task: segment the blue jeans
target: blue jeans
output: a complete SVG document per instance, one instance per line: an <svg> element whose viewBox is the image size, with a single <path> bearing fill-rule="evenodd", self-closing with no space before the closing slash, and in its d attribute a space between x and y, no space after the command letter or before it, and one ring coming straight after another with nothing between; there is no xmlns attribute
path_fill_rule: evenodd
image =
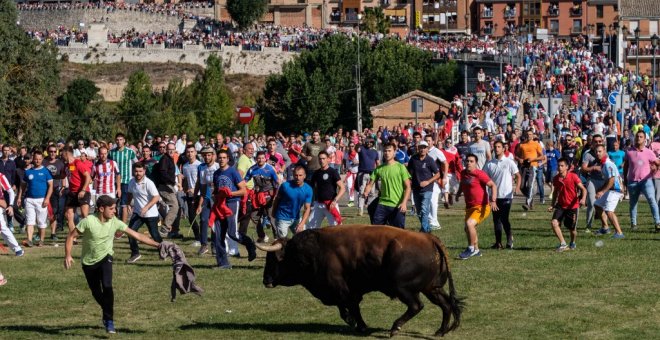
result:
<svg viewBox="0 0 660 340"><path fill-rule="evenodd" d="M428 191L420 192L416 190L412 193L414 203L417 208L417 214L420 221L421 227L421 231L427 233L431 232L429 220L429 214L431 203L431 198L434 191Z"/></svg>
<svg viewBox="0 0 660 340"><path fill-rule="evenodd" d="M371 218L371 224L378 225L388 225L405 229L405 214L401 212L398 207L391 207L377 204L373 210L373 214L370 214ZM428 217L428 211L427 214Z"/></svg>
<svg viewBox="0 0 660 340"><path fill-rule="evenodd" d="M544 200L544 179L543 181L544 176L545 168L537 168L536 175L536 180L537 188L540 200Z"/></svg>
<svg viewBox="0 0 660 340"><path fill-rule="evenodd" d="M213 203L211 199L203 198L202 206L202 210L200 216L200 229L199 233L200 237L199 242L200 240L201 245L207 245L208 241L209 218L211 209Z"/></svg>
<svg viewBox="0 0 660 340"><path fill-rule="evenodd" d="M245 245L248 249L251 245L252 241L249 237L244 234L239 233L238 228L238 214L240 205L240 201L236 201L225 204L232 211L232 215L224 219L220 220L216 219L214 225L214 238L213 238L216 256L217 266L230 266L225 241L226 237L228 236L237 242Z"/></svg>
<svg viewBox="0 0 660 340"><path fill-rule="evenodd" d="M660 223L660 214L658 210L658 205L655 199L655 192L652 180L650 178L642 181L628 183L628 189L630 201L629 211L632 225L637 225L637 205L640 194L644 195L650 206L655 225Z"/></svg>
<svg viewBox="0 0 660 340"><path fill-rule="evenodd" d="M148 229L152 239L157 242L162 242L162 238L158 232L158 217L142 217L134 213L131 218L129 222L129 228L137 232L143 224L147 224ZM135 255L139 254L138 241L132 238L129 238L129 244L131 251L131 255Z"/></svg>

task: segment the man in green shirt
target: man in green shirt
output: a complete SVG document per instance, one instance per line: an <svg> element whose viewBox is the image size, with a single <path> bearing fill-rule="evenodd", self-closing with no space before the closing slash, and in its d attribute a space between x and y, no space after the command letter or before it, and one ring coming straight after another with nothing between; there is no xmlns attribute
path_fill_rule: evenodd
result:
<svg viewBox="0 0 660 340"><path fill-rule="evenodd" d="M121 209L119 215L123 222L127 223L129 215L128 212L128 205L131 205L128 201L128 184L132 177L132 165L138 161L137 157L134 151L126 146L126 140L125 135L121 133L117 133L115 139L117 146L109 152L110 159L114 160L117 164L119 168L121 179L120 189L121 189L120 205ZM121 232L120 234L116 236L121 236Z"/></svg>
<svg viewBox="0 0 660 340"><path fill-rule="evenodd" d="M405 215L407 207L406 204L410 197L411 191L411 176L404 165L396 161L395 156L395 148L393 144L385 144L383 151L384 162L373 171L370 177L370 180L364 191L368 195L374 182L380 181L380 189L377 204L368 208L369 212L371 224L380 225L389 225L401 228L405 228Z"/></svg>
<svg viewBox="0 0 660 340"><path fill-rule="evenodd" d="M112 282L113 243L115 232L120 231L141 242L154 247L159 247L159 243L127 227L125 223L115 217L116 209L116 201L108 195L102 195L96 201L97 215L90 215L82 220L68 235L65 245L65 256L64 265L66 269L70 269L74 261L71 255L73 240L82 235L82 254L81 258L82 268L93 297L102 308L103 316L103 323L106 328L107 333L115 333L113 318L113 310L114 298Z"/></svg>

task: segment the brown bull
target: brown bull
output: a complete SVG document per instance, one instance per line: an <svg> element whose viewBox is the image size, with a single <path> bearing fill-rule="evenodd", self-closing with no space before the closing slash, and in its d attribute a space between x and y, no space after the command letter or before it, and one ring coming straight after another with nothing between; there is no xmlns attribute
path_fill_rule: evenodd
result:
<svg viewBox="0 0 660 340"><path fill-rule="evenodd" d="M327 305L338 306L341 318L348 324L361 332L366 331L367 327L361 315L359 306L364 294L374 291L379 291L406 304L408 308L392 325L389 335L394 336L405 323L420 312L423 307L419 294L423 294L433 303L439 306L443 313L442 323L435 335L442 336L460 325L462 304L455 291L446 250L442 242L436 236L385 226L357 225L345 225L336 227L305 231L295 235L291 240L279 239L269 245L257 245L260 249L268 252L264 271L263 282L266 287L302 285L313 295ZM448 281L449 295L443 288ZM452 314L455 320L449 325Z"/></svg>

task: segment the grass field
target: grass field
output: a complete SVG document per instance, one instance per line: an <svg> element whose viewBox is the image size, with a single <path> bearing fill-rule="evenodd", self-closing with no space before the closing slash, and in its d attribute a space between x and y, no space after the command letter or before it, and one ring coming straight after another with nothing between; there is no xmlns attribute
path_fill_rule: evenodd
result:
<svg viewBox="0 0 660 340"><path fill-rule="evenodd" d="M553 252L557 242L549 227L550 214L541 206L524 216L518 203L511 213L515 238L515 250L487 250L493 240L492 219L479 227L483 257L451 262L456 288L467 304L460 329L449 334L447 338L474 339L656 339L660 338L660 234L651 233L652 222L647 203L640 202L639 232L628 232L627 201L617 208L627 239L616 240L579 233L577 250L560 253ZM180 296L175 303L168 302L171 271L170 262L159 261L154 250L142 250L143 256L138 264L128 265L123 262L129 255L128 242L124 239L115 242L114 288L115 292L115 323L122 338L237 339L284 339L313 338L322 339L359 337L340 320L336 307L324 306L301 287L267 289L262 286L263 254L251 264L245 258L232 260L234 268L228 271L211 270L215 262L211 256L197 257L188 240L182 241L190 262L196 269L199 283L206 291L203 297L192 295ZM64 249L60 240L60 247L28 248L24 257L0 256L0 269L10 282L0 289L0 339L106 338L99 308L89 292L78 259L72 270L64 271L62 264ZM404 305L379 293L366 295L361 307L372 337L386 338L391 324L405 309ZM441 230L433 232L446 243L453 259L465 248L461 207L440 211ZM399 338L431 338L441 322L441 310L423 298L426 308L404 327ZM355 218L356 208L343 208L347 223L366 222L367 218ZM417 230L419 225L417 218L407 217L408 229ZM595 247L594 241L604 239L604 247ZM584 209L578 226L584 230Z"/></svg>

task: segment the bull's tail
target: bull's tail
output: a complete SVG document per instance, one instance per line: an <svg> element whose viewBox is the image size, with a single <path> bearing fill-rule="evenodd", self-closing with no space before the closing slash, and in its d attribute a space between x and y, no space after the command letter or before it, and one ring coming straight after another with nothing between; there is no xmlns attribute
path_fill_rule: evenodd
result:
<svg viewBox="0 0 660 340"><path fill-rule="evenodd" d="M454 320L445 333L456 329L460 326L461 314L465 304L462 298L457 295L454 284L451 271L449 262L448 253L443 243L438 238L436 242L435 240L437 250L438 250L445 261L440 261L441 272L444 266L447 271L448 282L449 288L449 302Z"/></svg>

